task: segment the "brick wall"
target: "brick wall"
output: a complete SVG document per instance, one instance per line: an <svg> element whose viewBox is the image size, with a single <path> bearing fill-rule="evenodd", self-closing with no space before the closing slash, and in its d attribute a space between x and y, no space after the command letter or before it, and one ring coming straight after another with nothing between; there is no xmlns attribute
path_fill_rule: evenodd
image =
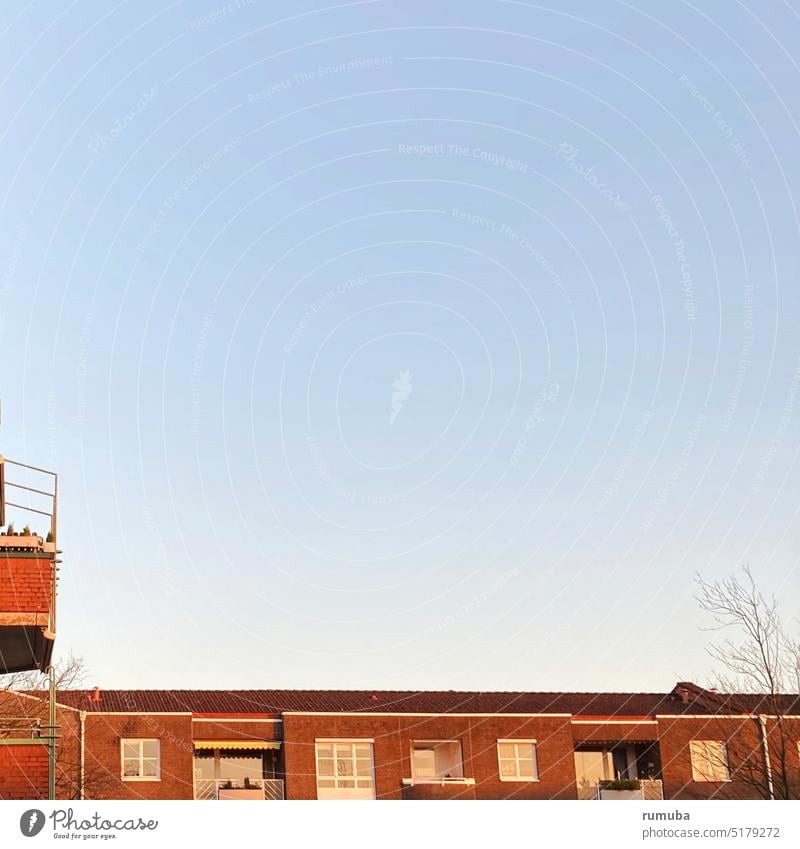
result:
<svg viewBox="0 0 800 849"><path fill-rule="evenodd" d="M800 799L800 718L782 718L782 732L776 719L767 720L767 732L773 775L773 780L776 797L783 799L787 798Z"/></svg>
<svg viewBox="0 0 800 849"><path fill-rule="evenodd" d="M0 744L0 799L32 799L46 799L48 795L48 748L45 744L23 745Z"/></svg>
<svg viewBox="0 0 800 849"><path fill-rule="evenodd" d="M611 738L620 741L641 742L656 741L658 737L658 722L648 720L640 722L623 723L617 719L612 725L599 719L591 724L584 720L572 723L572 731L573 739L576 744L607 741Z"/></svg>
<svg viewBox="0 0 800 849"><path fill-rule="evenodd" d="M711 798L734 799L761 798L756 786L765 780L759 732L756 722L749 718L686 717L676 718L659 717L659 743L661 754L665 798L682 799L700 799ZM694 781L690 753L690 740L705 740L722 741L726 743L731 780L727 782Z"/></svg>
<svg viewBox="0 0 800 849"><path fill-rule="evenodd" d="M130 715L90 713L86 716L85 731L86 769L86 799L193 799L193 752L191 715L145 714ZM123 781L121 777L121 742L122 738L160 739L161 777L156 781Z"/></svg>
<svg viewBox="0 0 800 849"><path fill-rule="evenodd" d="M56 796L60 799L75 799L79 797L80 759L79 734L79 711L58 707L57 712L58 733L56 763ZM15 728L22 718L39 721L42 735L46 733L45 727L49 720L49 708L47 700L22 696L10 691L0 689L0 727L4 722L4 717L13 717ZM24 732L20 731L19 736L32 736L33 722ZM47 774L45 773L44 796L47 796ZM0 788L3 786L3 771L0 767ZM45 753L45 771L47 768L47 758ZM44 748L46 754L46 745L33 747ZM28 796L19 796L18 798L31 798ZM1 788L0 790L0 797L4 797Z"/></svg>
<svg viewBox="0 0 800 849"><path fill-rule="evenodd" d="M0 613L47 613L50 609L52 562L49 557L16 556L3 552L0 556Z"/></svg>
<svg viewBox="0 0 800 849"><path fill-rule="evenodd" d="M483 717L354 716L293 715L284 714L284 749L287 799L315 799L316 792L315 738L374 738L374 756L377 797L383 799L403 799L403 779L412 777L411 750L413 740L460 739L464 764L464 776L475 779L474 795L479 799L519 798L524 799L576 798L576 790L571 729L569 717L537 717L527 718L500 716ZM500 780L497 753L497 739L537 739L538 782L505 782Z"/></svg>
<svg viewBox="0 0 800 849"><path fill-rule="evenodd" d="M195 718L192 723L194 739L199 740L255 739L262 740L280 740L282 736L282 723L278 721L238 721L234 718L210 720Z"/></svg>
<svg viewBox="0 0 800 849"><path fill-rule="evenodd" d="M287 799L316 799L315 738L373 738L377 797L384 799L421 798L531 799L576 798L573 750L581 741L640 739L656 727L652 725L574 725L569 717L449 716L310 715L286 714L282 724L268 721L244 722L229 717L201 723L187 714L86 714L85 796L90 799L191 799L193 795L193 739L284 738ZM657 730L665 798L680 799L721 798L760 798L756 782L765 782L758 724L752 718L685 717L659 717ZM465 777L475 779L475 785L422 785L404 788L403 779L412 777L411 754L413 740L454 740L461 740ZM47 749L46 745L0 746L0 798L41 798L47 794ZM59 707L58 718L57 798L77 799L80 773L80 711ZM161 746L161 780L129 782L121 780L120 740L124 737L159 738ZM497 739L536 739L539 781L501 782L497 757ZM780 739L775 720L768 722L776 795L781 796L783 777L779 740L787 741L785 760L794 799L800 796L800 720L784 720L786 734ZM732 782L694 782L688 744L693 740L726 740ZM36 717L47 723L47 701L0 692L0 715Z"/></svg>

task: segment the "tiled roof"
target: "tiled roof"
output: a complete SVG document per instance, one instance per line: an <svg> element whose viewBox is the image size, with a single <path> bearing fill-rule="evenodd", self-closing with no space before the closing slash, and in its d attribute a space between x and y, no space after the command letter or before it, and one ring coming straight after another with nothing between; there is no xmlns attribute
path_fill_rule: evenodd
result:
<svg viewBox="0 0 800 849"><path fill-rule="evenodd" d="M674 691L670 693L580 693L502 692L326 690L101 690L99 700L92 700L93 690L71 690L58 692L58 700L61 704L92 712L188 712L202 714L259 714L278 715L284 712L378 712L446 714L463 713L560 713L584 716L650 716L660 713L717 713L750 711L754 702L752 696L718 696L717 701L709 701L701 696L709 692L693 685L696 689L687 703ZM787 697L800 710L800 696ZM739 710L732 709L734 697Z"/></svg>
<svg viewBox="0 0 800 849"><path fill-rule="evenodd" d="M687 692L689 703L684 707L692 713L741 714L755 714L762 713L772 715L779 713L784 715L800 714L800 694L788 694L772 696L760 694L744 694L722 693L715 690L703 688L691 682L679 682L673 690L673 694L679 696L682 690Z"/></svg>

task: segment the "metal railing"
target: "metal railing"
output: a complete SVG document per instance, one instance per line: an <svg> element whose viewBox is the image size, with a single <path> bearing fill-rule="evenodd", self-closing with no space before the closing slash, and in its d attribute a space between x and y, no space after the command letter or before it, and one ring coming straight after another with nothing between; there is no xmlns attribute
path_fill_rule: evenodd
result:
<svg viewBox="0 0 800 849"><path fill-rule="evenodd" d="M9 480L4 468L0 473L0 525L6 525L5 507L13 507L26 512L43 516L49 519L49 532L52 537L52 542L56 543L57 523L58 476L55 472L39 467L13 460L6 457L0 457L0 467L8 465L31 472L36 476L44 476L51 482L47 489L42 489ZM50 509L44 510L27 503L22 503L9 500L6 496L6 491L10 488L42 497L48 502Z"/></svg>
<svg viewBox="0 0 800 849"><path fill-rule="evenodd" d="M0 725L0 741L10 738L17 738L22 739L27 738L36 739L49 738L49 726L43 725L41 719L37 717L23 716L3 716Z"/></svg>
<svg viewBox="0 0 800 849"><path fill-rule="evenodd" d="M256 779L252 778L238 779L195 779L195 800L216 800L220 798L219 794L221 790L242 791L262 791L264 800L275 801L284 799L284 781L280 779Z"/></svg>
<svg viewBox="0 0 800 849"><path fill-rule="evenodd" d="M640 782L644 800L663 800L663 786L662 781L653 779L654 780L642 780Z"/></svg>
<svg viewBox="0 0 800 849"><path fill-rule="evenodd" d="M583 800L619 799L628 798L639 800L652 801L664 799L662 780L652 779L638 779L638 789L627 791L617 791L604 786L604 782L592 781L579 782L577 786L578 799Z"/></svg>
<svg viewBox="0 0 800 849"><path fill-rule="evenodd" d="M0 526L5 526L8 518L6 508L10 507L28 513L46 517L49 525L47 537L47 541L44 546L45 551L53 556L54 561L51 580L51 602L48 629L53 635L56 631L56 598L58 565L61 561L57 557L59 552L57 546L58 482L58 474L50 470L13 460L7 457L0 456ZM48 484L42 483L46 488L36 487L10 479L6 469L7 465L32 473L37 482L43 477ZM9 489L31 494L40 506L33 506L23 494L24 501L13 501L6 498ZM7 543L18 542L24 545L30 538L2 537ZM45 505L50 509L41 509Z"/></svg>

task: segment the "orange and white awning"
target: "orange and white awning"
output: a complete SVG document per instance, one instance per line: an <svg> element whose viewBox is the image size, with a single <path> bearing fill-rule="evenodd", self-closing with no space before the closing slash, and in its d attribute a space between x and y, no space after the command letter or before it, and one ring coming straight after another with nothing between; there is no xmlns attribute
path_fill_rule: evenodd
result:
<svg viewBox="0 0 800 849"><path fill-rule="evenodd" d="M275 750L280 749L281 745L279 741L249 740L238 739L234 740L195 740L193 743L195 749L204 750L224 749L229 750L267 750L271 749Z"/></svg>

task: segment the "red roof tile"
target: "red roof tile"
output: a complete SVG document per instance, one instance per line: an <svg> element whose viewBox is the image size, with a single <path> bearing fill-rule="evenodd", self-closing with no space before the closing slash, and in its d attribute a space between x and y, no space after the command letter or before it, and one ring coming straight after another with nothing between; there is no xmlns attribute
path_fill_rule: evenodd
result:
<svg viewBox="0 0 800 849"><path fill-rule="evenodd" d="M92 700L93 689L61 691L57 698L61 704L92 712L140 712L144 713L187 712L199 714L261 714L278 715L284 712L380 712L450 714L459 713L526 713L537 714L558 713L591 716L650 716L660 713L714 713L751 711L758 703L754 696L728 696L717 694L709 700L711 692L692 685L689 702L685 704L675 690L670 693L580 693L502 692L326 690L101 690L99 702ZM800 713L800 696L785 697L785 708L791 707Z"/></svg>

